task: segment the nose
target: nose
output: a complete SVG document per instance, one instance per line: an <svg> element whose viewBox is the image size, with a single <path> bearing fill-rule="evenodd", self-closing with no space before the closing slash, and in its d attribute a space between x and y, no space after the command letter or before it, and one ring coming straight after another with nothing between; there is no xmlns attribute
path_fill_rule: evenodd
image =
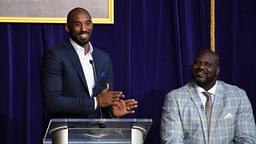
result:
<svg viewBox="0 0 256 144"><path fill-rule="evenodd" d="M81 31L86 31L87 29L85 24L82 24L81 27Z"/></svg>
<svg viewBox="0 0 256 144"><path fill-rule="evenodd" d="M198 68L203 69L205 68L205 64L204 63L200 63L196 66L198 66Z"/></svg>
<svg viewBox="0 0 256 144"><path fill-rule="evenodd" d="M201 62L201 65L200 63L198 67L200 68L204 68L204 66Z"/></svg>

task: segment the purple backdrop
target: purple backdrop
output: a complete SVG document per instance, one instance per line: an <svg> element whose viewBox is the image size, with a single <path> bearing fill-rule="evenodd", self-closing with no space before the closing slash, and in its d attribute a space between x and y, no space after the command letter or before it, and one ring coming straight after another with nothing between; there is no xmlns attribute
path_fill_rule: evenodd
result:
<svg viewBox="0 0 256 144"><path fill-rule="evenodd" d="M132 98L136 98L139 102L139 106L135 115L130 116L135 118L153 118L153 124L145 143L150 144L160 144L159 131L162 103L165 95L168 91L181 86L190 80L190 66L195 53L200 49L209 47L209 1L202 0L198 1L182 0L160 0L156 1L150 0L137 0L121 1L115 0L115 24L111 25L95 25L92 41L94 45L110 53L112 57L114 68L114 78L115 88L124 91L127 97ZM1 143L12 144L20 143L33 144L40 142L45 124L45 111L40 88L40 81L39 77L41 56L44 50L56 43L66 39L67 35L64 30L64 25L60 24L14 24L2 23L0 26L0 41L1 45L0 62L2 68L0 72L0 139ZM254 41L254 35L256 31L256 18L254 8L256 2L253 0L242 1L236 0L228 0L226 1L216 0L216 49L221 57L221 74L220 79L238 85L246 90L256 112L256 91L255 87L256 83L256 62L253 56L255 54Z"/></svg>

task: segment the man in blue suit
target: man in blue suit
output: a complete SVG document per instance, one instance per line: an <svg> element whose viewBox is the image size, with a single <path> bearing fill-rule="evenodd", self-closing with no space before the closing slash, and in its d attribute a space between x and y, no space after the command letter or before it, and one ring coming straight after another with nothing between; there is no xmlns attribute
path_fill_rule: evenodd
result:
<svg viewBox="0 0 256 144"><path fill-rule="evenodd" d="M245 91L233 85L228 84L222 81L216 80L220 70L219 65L219 58L217 54L208 49L204 49L198 54L192 66L192 75L193 81L180 88L179 88L168 93L165 99L162 111L161 128L161 139L163 144L229 144L233 143L246 144L256 144L256 131L255 122L251 105L249 100Z"/></svg>
<svg viewBox="0 0 256 144"><path fill-rule="evenodd" d="M93 25L91 16L88 11L82 8L73 8L68 14L67 19L67 23L65 27L70 36L70 38L62 44L56 45L45 52L42 61L42 66L41 70L42 76L42 83L43 93L50 118L77 118L75 117L84 118L97 118L120 117L134 112L134 110L137 106L137 101L134 99L125 100L122 91L113 91L112 72L112 65L110 55L95 47L90 43L90 39L93 29Z"/></svg>

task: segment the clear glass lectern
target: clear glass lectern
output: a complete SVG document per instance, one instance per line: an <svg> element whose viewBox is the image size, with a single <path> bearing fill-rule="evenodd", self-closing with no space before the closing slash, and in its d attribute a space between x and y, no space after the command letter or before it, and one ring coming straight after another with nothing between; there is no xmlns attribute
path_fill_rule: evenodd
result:
<svg viewBox="0 0 256 144"><path fill-rule="evenodd" d="M43 140L43 144L143 144L146 137L147 133L150 128L152 123L152 119L51 119L49 123L45 134Z"/></svg>

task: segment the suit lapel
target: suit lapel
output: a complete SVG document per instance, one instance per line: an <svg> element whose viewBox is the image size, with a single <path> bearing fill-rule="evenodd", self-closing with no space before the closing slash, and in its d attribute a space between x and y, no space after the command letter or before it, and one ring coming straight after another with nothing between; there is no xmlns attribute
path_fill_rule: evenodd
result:
<svg viewBox="0 0 256 144"><path fill-rule="evenodd" d="M214 133L213 129L215 129L217 125L218 119L219 119L224 106L223 100L224 90L222 86L222 83L220 82L218 82L215 95L214 98L214 100L212 108L211 120L211 124L210 129L211 127L209 134L211 138L212 133L213 135Z"/></svg>
<svg viewBox="0 0 256 144"><path fill-rule="evenodd" d="M94 50L92 54L95 67L97 81L95 85L95 87L99 87L98 86L100 83L99 70L100 66L99 63L100 65L99 59L100 61L100 57L98 56L96 48L94 48Z"/></svg>
<svg viewBox="0 0 256 144"><path fill-rule="evenodd" d="M88 92L89 93L85 77L83 71L79 58L77 54L72 46L68 41L65 45L66 47L67 52L66 53L68 56L77 73L80 78L83 85Z"/></svg>
<svg viewBox="0 0 256 144"><path fill-rule="evenodd" d="M203 134L204 138L206 144L208 140L208 138L207 122L207 121L205 113L205 111L206 110L202 109L202 103L200 98L196 90L193 82L192 81L189 85L189 89L191 97L192 100L196 108L199 115L200 123L201 121L201 125L203 132Z"/></svg>

